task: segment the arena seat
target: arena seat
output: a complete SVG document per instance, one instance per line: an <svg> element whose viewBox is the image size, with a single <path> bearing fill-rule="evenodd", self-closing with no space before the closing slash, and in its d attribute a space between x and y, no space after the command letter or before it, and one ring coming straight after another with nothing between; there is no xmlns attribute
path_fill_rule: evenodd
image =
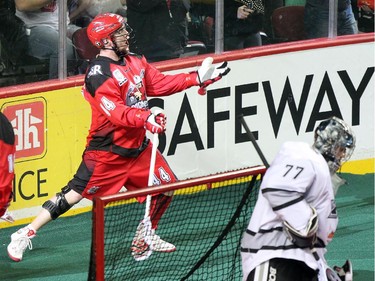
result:
<svg viewBox="0 0 375 281"><path fill-rule="evenodd" d="M303 40L306 38L304 26L304 6L284 6L278 8L274 10L271 16L272 32L272 39L274 43L290 42L294 41Z"/></svg>
<svg viewBox="0 0 375 281"><path fill-rule="evenodd" d="M90 60L96 57L100 50L93 45L90 41L86 33L87 27L79 29L73 33L72 38L73 45L75 46L76 51L79 58L83 60Z"/></svg>

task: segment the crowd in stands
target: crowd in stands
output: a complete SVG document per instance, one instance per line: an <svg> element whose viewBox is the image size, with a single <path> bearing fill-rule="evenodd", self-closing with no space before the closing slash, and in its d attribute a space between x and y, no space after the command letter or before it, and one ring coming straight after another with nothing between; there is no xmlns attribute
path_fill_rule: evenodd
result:
<svg viewBox="0 0 375 281"><path fill-rule="evenodd" d="M214 51L215 23L215 0L67 0L67 35L66 42L67 72L68 76L85 73L84 62L79 56L72 41L74 32L87 26L96 15L107 12L117 13L126 18L128 25L132 28L131 37L131 51L145 56L149 62L154 62ZM59 22L59 2L55 0L5 0L0 3L0 87L8 85L48 79L58 78ZM281 7L298 6L304 7L304 22L299 22L305 32L303 39L328 37L328 1L311 0L224 0L224 51L240 49L281 42L279 38L275 39L274 28L271 19L273 12ZM373 32L374 16L373 0L338 0L338 25L337 35L354 34L360 32Z"/></svg>

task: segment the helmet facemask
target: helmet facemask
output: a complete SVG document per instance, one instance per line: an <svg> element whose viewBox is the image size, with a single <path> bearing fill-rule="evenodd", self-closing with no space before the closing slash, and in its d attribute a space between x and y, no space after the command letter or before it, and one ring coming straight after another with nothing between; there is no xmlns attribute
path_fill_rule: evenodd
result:
<svg viewBox="0 0 375 281"><path fill-rule="evenodd" d="M111 34L110 38L113 44L114 45L113 50L119 57L123 57L129 53L129 44L130 34L132 33L132 29L125 23L124 22L123 26Z"/></svg>
<svg viewBox="0 0 375 281"><path fill-rule="evenodd" d="M331 174L335 173L346 161L350 159L355 147L355 138L354 134L348 125L342 120L336 117L333 117L320 123L320 125L316 128L315 133L315 137L314 148L321 153L326 160L330 169Z"/></svg>

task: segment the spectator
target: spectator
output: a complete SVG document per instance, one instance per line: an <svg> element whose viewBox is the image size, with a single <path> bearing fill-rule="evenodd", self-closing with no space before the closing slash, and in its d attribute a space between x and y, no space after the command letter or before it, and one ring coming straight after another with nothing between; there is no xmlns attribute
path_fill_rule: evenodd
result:
<svg viewBox="0 0 375 281"><path fill-rule="evenodd" d="M362 32L374 32L375 23L374 18L374 0L358 0L357 3L353 2L356 4L357 8L356 7L358 18L358 22L359 30Z"/></svg>
<svg viewBox="0 0 375 281"><path fill-rule="evenodd" d="M233 50L240 49L262 45L262 40L260 32L262 29L264 10L263 4L261 0L256 0L252 10L248 6L234 1L224 1L224 50Z"/></svg>
<svg viewBox="0 0 375 281"><path fill-rule="evenodd" d="M304 19L306 35L308 39L317 38L328 37L329 13L329 3L332 1L322 0L306 0L305 9L305 21ZM356 20L352 9L351 0L338 0L337 23L337 35L339 36L343 35L356 34L358 33L358 28Z"/></svg>
<svg viewBox="0 0 375 281"><path fill-rule="evenodd" d="M93 1L94 0L68 0L68 8L70 23L80 27L85 27L90 23L93 18L90 17L87 13L87 9L92 5Z"/></svg>
<svg viewBox="0 0 375 281"><path fill-rule="evenodd" d="M336 173L343 163L350 158L355 147L355 137L350 127L341 119L333 117L321 122L315 130L313 146L303 142L286 142L282 147L263 177L257 201L251 218L247 228L242 238L241 248L243 275L243 281L264 280L288 280L309 281L326 280L326 269L330 270L325 261L326 246L332 239L337 228L338 220L335 203L335 193L342 181L338 180ZM349 261L345 267L348 274L352 274ZM337 278L327 280L341 280Z"/></svg>
<svg viewBox="0 0 375 281"><path fill-rule="evenodd" d="M57 0L37 0L33 1L25 0L15 0L16 8L16 16L20 18L25 24L27 29L29 46L28 50L28 54L36 58L49 60L49 77L50 79L58 77L58 52L59 48L58 15L58 5ZM72 42L68 37L67 39L66 54L68 62L68 74L75 74L76 69L75 52ZM68 34L72 34L77 27L69 24L69 18L67 24L68 30Z"/></svg>
<svg viewBox="0 0 375 281"><path fill-rule="evenodd" d="M128 22L134 31L134 41L131 46L133 52L143 54L150 62L178 58L184 52L184 48L187 44L188 37L187 28L187 13L190 7L190 1L182 0L127 0L127 10Z"/></svg>
<svg viewBox="0 0 375 281"><path fill-rule="evenodd" d="M165 133L166 119L163 113L152 113L147 100L147 96L164 96L180 92L193 86L204 88L218 80L229 72L225 62L219 66L212 66L212 58L206 58L197 72L164 75L146 61L144 57L129 52L129 33L123 17L115 14L104 14L96 17L87 28L88 37L93 44L101 50L99 56L92 60L86 75L82 93L91 106L92 120L81 164L74 176L61 191L43 204L41 212L31 223L11 235L11 242L7 248L9 257L15 261L21 261L25 250L41 227L68 211L71 207L84 198L91 199L95 196L103 196L118 193L124 185L129 191L144 188L148 183L152 144L146 136L146 129L152 133ZM152 194L150 216L152 225L151 236L152 245L146 242L142 234L143 222L140 223L132 244L132 253L135 259L145 258L150 247L153 251L171 252L177 249L174 245L163 240L155 234L159 221L168 207L172 199L172 194ZM156 153L154 179L162 185L176 181L175 175L160 152ZM139 201L144 202L146 198L142 196Z"/></svg>
<svg viewBox="0 0 375 281"><path fill-rule="evenodd" d="M262 0L258 0L254 1L253 10L243 3L250 2L248 1L236 1L224 1L224 50L235 50L249 47L262 45L262 40L260 31L262 30L264 17L264 6ZM204 27L205 33L208 39L207 46L214 40L214 29L215 25L214 21L215 17L215 7L214 3L206 4L194 3L193 8L193 13L198 14L204 12L199 16L204 17Z"/></svg>
<svg viewBox="0 0 375 281"><path fill-rule="evenodd" d="M0 218L9 222L13 222L13 218L7 211L12 199L13 182L14 174L14 167L15 145L15 138L13 128L11 124L3 113L0 112L0 177Z"/></svg>
<svg viewBox="0 0 375 281"><path fill-rule="evenodd" d="M70 21L76 25L82 27L87 27L88 25L96 15L108 12L115 13L120 15L126 17L126 0L69 0L68 2Z"/></svg>
<svg viewBox="0 0 375 281"><path fill-rule="evenodd" d="M90 0L93 2L92 3L89 9L87 9L88 14L93 18L97 15L100 14L107 13L107 12L119 14L125 18L126 14L126 0Z"/></svg>
<svg viewBox="0 0 375 281"><path fill-rule="evenodd" d="M25 54L28 49L28 42L26 34L26 30L23 22L19 18L15 16L15 4L13 0L9 0L5 1L0 1L0 34L2 53L6 53L8 59L14 64L21 61Z"/></svg>

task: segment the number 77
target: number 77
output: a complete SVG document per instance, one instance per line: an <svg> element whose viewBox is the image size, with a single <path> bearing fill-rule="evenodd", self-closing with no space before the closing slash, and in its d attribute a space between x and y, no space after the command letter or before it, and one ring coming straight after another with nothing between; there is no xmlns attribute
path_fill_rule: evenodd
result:
<svg viewBox="0 0 375 281"><path fill-rule="evenodd" d="M287 164L286 166L287 170L285 174L284 173L283 177L286 177L289 173L290 172L293 170L291 169L296 170L296 173L294 177L292 178L295 179L301 174L301 173L304 169L303 167L291 165Z"/></svg>

